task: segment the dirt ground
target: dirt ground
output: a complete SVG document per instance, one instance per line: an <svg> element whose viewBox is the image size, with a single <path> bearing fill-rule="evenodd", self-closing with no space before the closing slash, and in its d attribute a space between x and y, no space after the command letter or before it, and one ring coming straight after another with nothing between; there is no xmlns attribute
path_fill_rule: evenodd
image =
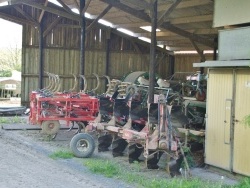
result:
<svg viewBox="0 0 250 188"><path fill-rule="evenodd" d="M83 165L83 159L77 159L79 158L54 160L49 157L53 152L66 149L69 150L69 144L71 139L74 135L75 129L69 132L66 130L60 130L58 134L54 140L49 140L47 136L42 134L40 130L28 130L24 127L29 124L27 115L20 117L22 123L8 124L4 124L0 122L0 187L8 188L49 187L57 188L58 187L74 187L78 186L85 187L94 188L117 187L122 188L137 187L137 185L128 184L116 179L107 178L101 175L93 174ZM192 168L191 173L192 177L196 177L205 180L209 180L215 182L224 182L224 184L233 185L238 183L235 177L227 173L216 171L209 168ZM171 178L165 171L164 156L163 158L159 164L161 168L157 170L150 170L146 168L144 163L140 163L140 173L142 173L150 178ZM95 158L101 158L117 162L129 167L132 165L128 163L128 157L126 156L113 158L110 152L100 152L95 151L92 157ZM8 101L7 106L17 106L18 103ZM15 128L22 130L5 130L9 127ZM0 102L0 106L6 106L4 102ZM10 119L14 117L6 117ZM182 178L181 176L176 178Z"/></svg>
<svg viewBox="0 0 250 188"><path fill-rule="evenodd" d="M121 188L130 187L135 187L135 185L130 185L119 180L115 179L106 178L100 175L90 173L87 168L83 166L82 159L78 159L76 158L64 160L62 159L58 160L54 160L48 157L53 152L66 149L69 150L69 144L71 139L74 135L74 130L70 132L66 130L60 130L57 136L54 140L49 140L47 136L42 134L40 130L10 130L0 129L0 187L7 187L11 188L18 187L72 187L76 186L89 187L117 187ZM223 173L214 172L209 169L199 168L193 168L191 171L192 177L198 177L205 180L218 181L222 181L226 184L232 185L238 183L235 179L226 175ZM166 178L171 178L164 169L154 170L147 170L143 162L141 165L141 173L151 178L155 178L159 177ZM122 163L128 166L129 165L127 156L113 158L110 152L105 152L99 153L95 151L92 157L95 158L101 158L110 160L114 160L119 163ZM21 126L26 124L24 123L20 124L15 124L10 126ZM28 117L23 117L26 122Z"/></svg>

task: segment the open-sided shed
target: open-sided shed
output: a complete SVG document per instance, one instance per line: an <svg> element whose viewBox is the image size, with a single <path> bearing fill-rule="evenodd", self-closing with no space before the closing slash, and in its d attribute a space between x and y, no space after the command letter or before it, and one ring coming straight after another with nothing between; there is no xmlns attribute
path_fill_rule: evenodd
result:
<svg viewBox="0 0 250 188"><path fill-rule="evenodd" d="M47 0L22 0L18 1L13 0L0 2L8 2L8 5L0 7L0 17L23 25L22 66L22 104L28 104L30 91L44 86L48 84L48 78L44 71L54 73L60 76L62 83L62 88L66 90L73 87L74 81L72 74L78 75L83 74L87 77L90 89L94 88L96 83L95 78L91 73L96 73L100 75L108 75L114 78L120 78L125 74L131 71L149 71L150 69L150 62L155 61L155 70L150 70L157 73L163 78L167 78L174 73L174 58L173 50L198 50L200 55L195 57L195 62L207 59L203 54L203 50L211 50L215 49L217 45L215 40L217 35L218 28L212 28L213 2L209 0L203 1L192 0L162 1L154 1L157 10L153 11L151 6L153 2L138 0L134 1L124 0L119 1L107 0L90 0L86 1L66 0L61 0L57 1L60 6L54 4ZM151 32L145 30L140 27L145 26L151 26L154 16L151 15L152 11L158 17L157 26L161 31L156 32L155 37L151 38ZM185 62L186 72L193 72L191 64L194 60L192 58L188 60L183 55L179 55L180 62ZM162 47L157 47L155 55L150 54L150 44L144 41L145 40L153 40ZM105 79L101 77L102 85L99 92L105 91ZM132 36L123 33L124 28L133 32ZM108 21L110 25L103 25L103 20ZM71 10L76 10L81 13L79 15ZM210 55L208 59L213 59Z"/></svg>

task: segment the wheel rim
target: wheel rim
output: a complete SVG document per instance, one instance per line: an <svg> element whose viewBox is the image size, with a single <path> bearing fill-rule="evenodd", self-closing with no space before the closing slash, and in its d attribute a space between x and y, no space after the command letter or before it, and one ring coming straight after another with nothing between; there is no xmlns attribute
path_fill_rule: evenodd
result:
<svg viewBox="0 0 250 188"><path fill-rule="evenodd" d="M76 146L78 151L82 152L86 151L89 147L89 146L88 142L84 139L80 139L77 143Z"/></svg>
<svg viewBox="0 0 250 188"><path fill-rule="evenodd" d="M48 126L49 129L53 129L55 126L55 124L54 123L50 123Z"/></svg>

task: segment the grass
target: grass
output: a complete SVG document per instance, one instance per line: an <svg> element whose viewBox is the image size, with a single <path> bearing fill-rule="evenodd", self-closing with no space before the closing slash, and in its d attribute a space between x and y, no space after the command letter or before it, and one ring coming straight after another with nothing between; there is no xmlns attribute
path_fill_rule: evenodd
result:
<svg viewBox="0 0 250 188"><path fill-rule="evenodd" d="M5 124L9 123L9 118L5 117L0 117L0 122L1 124Z"/></svg>
<svg viewBox="0 0 250 188"><path fill-rule="evenodd" d="M246 178L242 180L239 184L234 186L224 185L222 180L219 182L203 181L199 179L195 178L186 179L182 178L174 178L170 179L162 178L152 178L145 175L141 173L141 168L138 162L132 163L128 169L128 167L113 161L109 160L94 158L85 158L83 164L85 166L92 172L98 174L104 175L106 177L119 179L125 182L137 185L137 187L152 188L250 188L250 178ZM51 154L49 157L53 159L69 159L74 157L73 153L69 151L65 150L60 150ZM157 174L157 171L153 172Z"/></svg>
<svg viewBox="0 0 250 188"><path fill-rule="evenodd" d="M25 119L24 119L19 116L11 116L9 117L0 117L0 124L4 124L19 123L25 123Z"/></svg>
<svg viewBox="0 0 250 188"><path fill-rule="evenodd" d="M147 177L142 174L141 174L139 169L138 164L132 164L131 166L135 169L134 171L128 170L128 168L112 161L100 159L87 158L89 159L84 159L84 165L88 167L91 172L101 174L107 177L120 179L125 182L130 183L137 184L139 188L140 187L151 188L203 188L245 188L249 187L250 183L250 179L246 180L241 184L237 186L231 186L223 185L223 182L219 182L215 183L216 182L202 181L203 180L193 178L189 179L175 178L169 179L157 178L159 179L151 178ZM134 165L135 167L132 166Z"/></svg>
<svg viewBox="0 0 250 188"><path fill-rule="evenodd" d="M53 153L49 155L49 157L55 160L56 159L69 159L74 157L73 153L69 151L61 150L59 151L53 152Z"/></svg>
<svg viewBox="0 0 250 188"><path fill-rule="evenodd" d="M249 188L250 186L250 178L244 178L240 183L240 184L235 187L239 188Z"/></svg>

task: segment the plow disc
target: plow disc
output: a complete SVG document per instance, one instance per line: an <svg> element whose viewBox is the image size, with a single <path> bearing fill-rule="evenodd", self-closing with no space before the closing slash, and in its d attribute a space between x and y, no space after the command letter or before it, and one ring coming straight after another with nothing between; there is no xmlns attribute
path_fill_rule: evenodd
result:
<svg viewBox="0 0 250 188"><path fill-rule="evenodd" d="M149 155L152 155L149 159L146 160L146 165L148 169L157 169L159 168L158 163L160 159L161 155L162 157L163 152L160 152L153 154L155 152L153 151L149 151Z"/></svg>
<svg viewBox="0 0 250 188"><path fill-rule="evenodd" d="M111 134L104 134L106 135L102 135L98 136L98 151L100 152L109 151L109 147L111 146L113 137L112 136Z"/></svg>
<svg viewBox="0 0 250 188"><path fill-rule="evenodd" d="M113 157L122 156L123 156L124 153L123 153L126 148L128 144L126 140L120 137L116 137L113 139L112 146L112 153Z"/></svg>
<svg viewBox="0 0 250 188"><path fill-rule="evenodd" d="M137 144L130 144L128 148L128 153L129 163L133 163L134 161L138 161L138 162L140 161L139 158L142 153L144 149L142 146L143 145Z"/></svg>

